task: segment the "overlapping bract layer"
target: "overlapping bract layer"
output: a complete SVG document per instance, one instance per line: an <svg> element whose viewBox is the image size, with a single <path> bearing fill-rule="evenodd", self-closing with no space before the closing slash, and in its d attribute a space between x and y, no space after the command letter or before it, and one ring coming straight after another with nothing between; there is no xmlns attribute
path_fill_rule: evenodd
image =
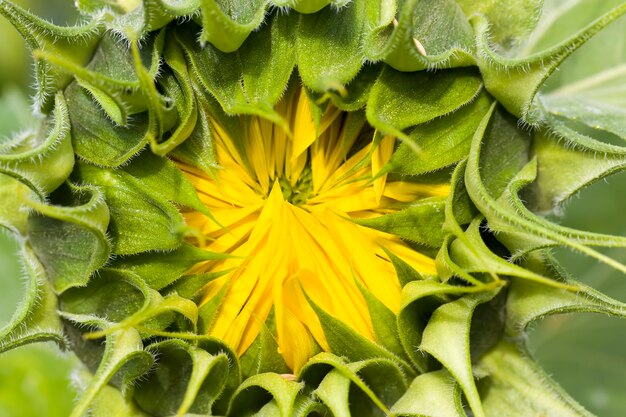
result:
<svg viewBox="0 0 626 417"><path fill-rule="evenodd" d="M549 210L586 185L624 168L624 103L617 91L623 87L623 53L610 58L583 43L626 11L623 1L588 5L574 1L561 8L547 1L540 20L541 2L460 1L350 2L276 2L256 1L78 1L79 8L93 18L85 27L57 28L2 0L0 11L12 21L36 51L38 83L37 106L47 116L40 130L20 136L0 146L0 222L21 237L28 280L27 296L11 323L0 333L0 350L49 339L74 350L94 373L73 415L110 413L113 405L119 415L305 415L465 415L464 401L475 415L585 415L585 411L561 390L522 352L525 326L539 317L567 311L598 311L623 317L625 306L568 278L545 249L565 245L624 271L625 267L592 248L626 246L625 238L574 231L549 222L533 212ZM314 125L319 129L329 108L350 112L398 143L388 161L379 168L388 181L403 179L416 183L451 182L451 194L356 223L403 239L436 259L437 278L425 279L402 257L387 252L402 287L398 311L363 293L371 319L373 342L321 308L316 313L330 353L319 354L303 365L294 382L279 352L271 314L241 359L221 340L208 336L218 306L202 302L207 282L220 278L221 271L193 273L192 267L203 262L229 262L227 254L200 249L184 241L196 235L178 209L212 215L186 176L169 157L208 175L224 164L217 156L218 125L232 138L242 138L250 120L266 119L280 132L289 129L289 121L276 107L288 84L300 81L309 95ZM562 72L538 95L546 78L573 52L572 59L593 62L594 66ZM597 36L623 33L623 18ZM520 129L518 120L535 125L534 130ZM516 45L535 29L528 43ZM258 168L249 154L250 172Z"/></svg>

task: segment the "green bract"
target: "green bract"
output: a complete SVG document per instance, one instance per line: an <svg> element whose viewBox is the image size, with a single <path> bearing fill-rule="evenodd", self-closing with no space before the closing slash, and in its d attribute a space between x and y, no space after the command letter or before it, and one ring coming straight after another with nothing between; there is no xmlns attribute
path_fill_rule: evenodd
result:
<svg viewBox="0 0 626 417"><path fill-rule="evenodd" d="M575 416L590 415L549 378L525 351L525 330L531 322L552 314L587 310L625 317L626 306L576 281L560 268L549 249L566 246L626 273L626 267L598 251L601 247L626 247L626 238L567 229L539 215L556 210L580 189L626 167L626 53L624 41L626 4L622 1L370 0L76 0L87 23L76 27L57 27L4 0L0 0L0 12L17 28L33 50L36 61L38 127L0 142L0 223L18 237L27 278L25 298L10 324L0 331L0 351L50 339L75 352L91 372L72 417L93 416L383 416ZM436 258L438 277L423 277L398 258L393 261L402 284L402 309L397 316L364 290L379 343L368 341L319 308L315 309L332 351L315 355L294 378L281 375L289 372L277 350L270 322L240 359L224 342L205 335L217 307L210 303L198 308L198 289L216 276L186 273L195 263L229 256L200 250L184 241L191 232L178 209L184 207L209 214L190 183L169 157L209 172L217 169L210 120L216 120L235 137L242 134L237 117L260 116L287 130L288 124L274 108L290 83L302 82L318 117L329 103L365 118L376 130L402 139L382 172L423 182L451 181L450 196L421 201L397 213L361 221L364 225L400 236Z"/></svg>

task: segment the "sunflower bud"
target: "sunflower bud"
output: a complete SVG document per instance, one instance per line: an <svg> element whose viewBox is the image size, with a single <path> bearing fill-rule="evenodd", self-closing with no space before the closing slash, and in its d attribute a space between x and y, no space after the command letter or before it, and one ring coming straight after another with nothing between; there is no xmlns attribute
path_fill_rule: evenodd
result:
<svg viewBox="0 0 626 417"><path fill-rule="evenodd" d="M560 312L595 311L624 317L625 306L568 277L550 253L550 248L566 246L626 273L626 267L593 247L625 247L626 238L572 230L551 222L539 214L554 210L582 187L626 167L626 150L605 140L626 137L622 103L607 91L624 71L607 67L567 76L568 60L595 52L581 47L589 38L623 32L626 6L581 12L575 23L559 18L560 9L530 7L527 2L417 1L392 2L342 1L258 1L76 1L87 22L77 27L56 27L5 0L0 0L0 11L18 29L34 51L38 87L34 105L43 116L40 126L0 145L0 223L20 237L27 280L26 298L12 321L0 334L0 351L50 339L75 353L90 371L72 417L118 415L141 416L225 415L230 416L459 416L576 415L586 412L527 356L525 328L536 319Z"/></svg>

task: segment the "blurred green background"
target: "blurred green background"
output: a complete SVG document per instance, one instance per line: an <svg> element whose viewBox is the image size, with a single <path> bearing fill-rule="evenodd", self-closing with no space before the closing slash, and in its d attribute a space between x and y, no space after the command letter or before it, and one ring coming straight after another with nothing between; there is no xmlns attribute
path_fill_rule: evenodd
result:
<svg viewBox="0 0 626 417"><path fill-rule="evenodd" d="M550 318L536 325L529 338L531 351L535 357L560 384L592 412L602 417L622 417L626 415L626 322L601 315L577 314ZM62 354L53 346L28 346L0 356L0 417L64 417L68 415L75 395L71 382L72 369L77 365L75 358ZM0 71L0 137L5 137L27 125L30 119L28 96L32 82L29 69L31 61L25 45L15 30L0 18L0 56L4 57ZM564 216L558 220L564 225L601 232L626 235L626 174L593 185L568 204ZM22 290L21 269L16 255L17 244L9 234L0 232L0 326L8 322L20 300ZM569 270L584 282L622 301L626 301L626 277L583 256L560 250L558 256ZM78 19L71 0L13 0L19 4L59 24L73 23ZM609 255L625 263L626 257L624 251L608 251Z"/></svg>

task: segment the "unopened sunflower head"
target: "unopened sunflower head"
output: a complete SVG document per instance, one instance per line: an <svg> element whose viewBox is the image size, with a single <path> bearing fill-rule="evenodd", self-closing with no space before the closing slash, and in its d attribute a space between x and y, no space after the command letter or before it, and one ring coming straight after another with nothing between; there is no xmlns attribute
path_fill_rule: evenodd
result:
<svg viewBox="0 0 626 417"><path fill-rule="evenodd" d="M592 247L625 247L626 239L563 228L536 214L553 210L582 187L626 167L625 148L612 143L625 137L622 52L597 60L596 38L623 36L625 4L589 6L582 2L488 1L219 1L76 1L87 22L80 27L56 27L6 1L0 0L0 12L16 26L34 51L38 87L34 103L42 126L0 143L0 223L20 238L28 285L23 305L0 335L0 350L49 339L76 353L90 371L73 414L151 416L192 415L265 416L435 416L580 415L587 412L547 377L525 352L525 328L537 318L568 311L598 311L622 317L625 306L571 279L550 255L550 248L560 246L579 251L626 273L625 267ZM582 69L569 63L588 59L595 63Z"/></svg>

